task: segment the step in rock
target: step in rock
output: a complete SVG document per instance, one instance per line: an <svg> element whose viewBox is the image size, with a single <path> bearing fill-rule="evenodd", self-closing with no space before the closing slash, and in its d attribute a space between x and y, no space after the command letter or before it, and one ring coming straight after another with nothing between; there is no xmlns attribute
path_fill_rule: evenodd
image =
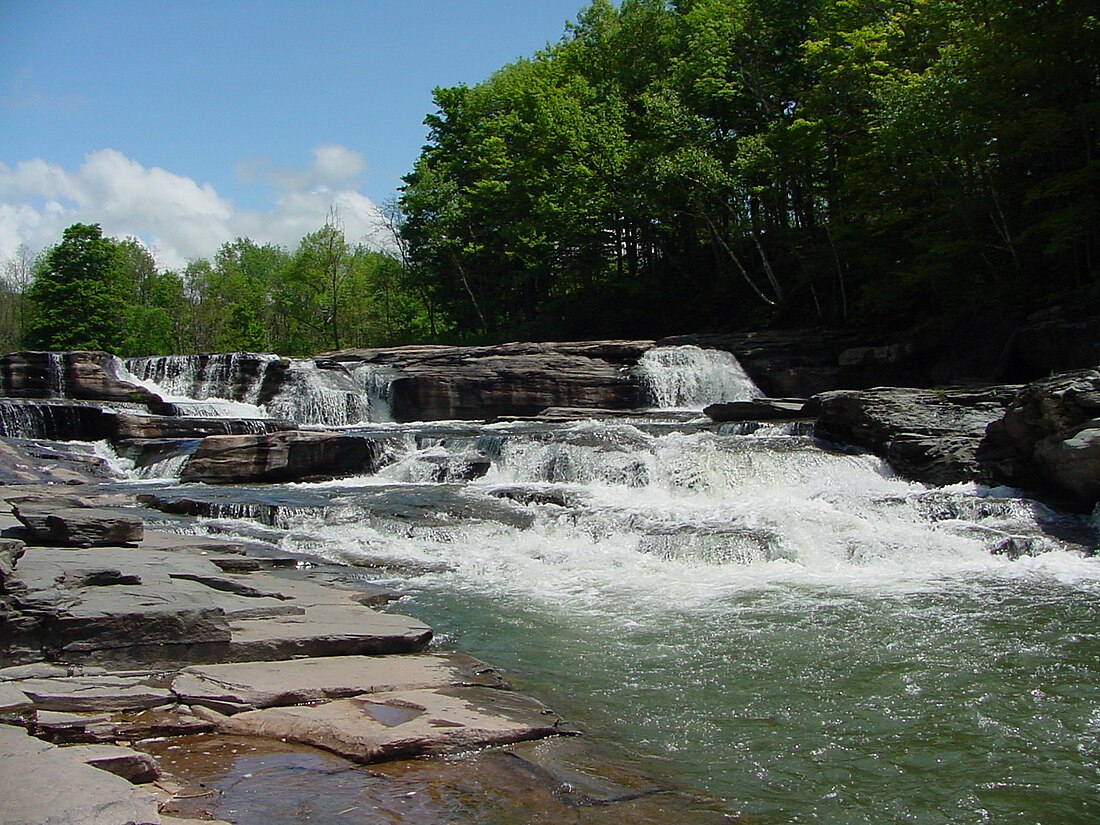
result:
<svg viewBox="0 0 1100 825"><path fill-rule="evenodd" d="M133 711L175 703L175 694L163 687L155 687L148 684L154 677L147 675L128 676L107 674L99 676L77 676L64 678L32 679L11 683L29 697L37 709L68 712L98 712Z"/></svg>
<svg viewBox="0 0 1100 825"><path fill-rule="evenodd" d="M142 784L152 782L161 775L156 762L149 754L134 750L128 747L106 744L71 745L65 748L67 753L75 756L86 764L124 779L134 784Z"/></svg>
<svg viewBox="0 0 1100 825"><path fill-rule="evenodd" d="M140 518L123 514L117 511L90 507L83 508L28 504L20 504L13 507L15 515L26 528L31 542L39 544L79 547L105 546L134 544L143 540L144 524Z"/></svg>
<svg viewBox="0 0 1100 825"><path fill-rule="evenodd" d="M205 665L185 668L172 680L171 689L184 703L210 708L226 714L270 707L309 703L349 697L376 692L456 686L505 687L505 682L496 670L474 658L455 654L427 654L423 655L339 656L268 662Z"/></svg>

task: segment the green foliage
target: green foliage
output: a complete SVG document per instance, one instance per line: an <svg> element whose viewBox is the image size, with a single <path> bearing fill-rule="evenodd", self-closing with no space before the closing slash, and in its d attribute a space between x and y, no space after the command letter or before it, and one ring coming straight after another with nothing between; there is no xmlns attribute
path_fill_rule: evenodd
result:
<svg viewBox="0 0 1100 825"><path fill-rule="evenodd" d="M334 211L323 228L303 238L294 254L277 245L259 245L246 237L224 244L210 260L194 260L180 273L158 270L151 253L136 240L104 238L99 226L74 225L66 231L63 241L43 255L33 275L20 279L18 261L7 262L0 293L10 292L12 300L7 313L0 313L0 334L8 350L28 345L51 349L97 348L124 356L219 351L273 351L299 356L347 346L362 347L411 343L429 335L434 311L410 270L391 255L348 243ZM19 335L17 312L24 298L34 302L28 336ZM23 269L32 265L28 250L21 258Z"/></svg>
<svg viewBox="0 0 1100 825"><path fill-rule="evenodd" d="M42 349L99 350L118 352L124 335L120 309L124 293L122 265L117 243L104 237L99 225L75 224L64 231L62 242L48 251L28 293L34 308L28 331L28 345Z"/></svg>
<svg viewBox="0 0 1100 825"><path fill-rule="evenodd" d="M897 314L967 313L984 306L1027 307L1073 293L1096 296L1100 230L1100 40L1096 15L1077 0L837 0L625 0L618 6L599 0L583 10L560 42L527 60L504 67L481 85L436 90L437 113L428 116L429 141L402 189L403 234L420 288L451 318L456 338L487 339L521 335L657 334L771 322L896 322Z"/></svg>

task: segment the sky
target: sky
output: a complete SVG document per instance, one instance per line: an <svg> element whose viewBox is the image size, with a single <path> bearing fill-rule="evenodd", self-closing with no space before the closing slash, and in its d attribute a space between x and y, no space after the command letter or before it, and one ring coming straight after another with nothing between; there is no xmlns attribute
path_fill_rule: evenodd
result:
<svg viewBox="0 0 1100 825"><path fill-rule="evenodd" d="M559 40L587 0L115 0L0 0L0 262L10 260L21 243L37 252L59 241L64 228L74 223L99 223L109 237L136 237L151 248L160 267L177 269L193 258L209 258L222 244L241 236L294 248L302 236L321 227L335 205L349 241L382 244L377 208L396 197L401 176L410 171L427 137L424 117L433 111L432 88L481 82L499 68Z"/></svg>

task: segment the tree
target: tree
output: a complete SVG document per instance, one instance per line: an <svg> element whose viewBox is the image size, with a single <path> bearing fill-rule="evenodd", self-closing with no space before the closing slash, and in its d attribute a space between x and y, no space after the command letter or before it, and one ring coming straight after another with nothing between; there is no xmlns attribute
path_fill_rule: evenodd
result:
<svg viewBox="0 0 1100 825"><path fill-rule="evenodd" d="M72 350L95 349L117 352L125 336L118 308L123 302L120 261L116 243L103 235L99 224L74 224L64 231L62 241L46 253L43 267L37 273L29 291L34 310L28 328L28 344L39 348Z"/></svg>
<svg viewBox="0 0 1100 825"><path fill-rule="evenodd" d="M28 292L34 276L34 271L38 262L27 245L21 243L5 262L0 277L0 351L11 351L20 347L26 335Z"/></svg>

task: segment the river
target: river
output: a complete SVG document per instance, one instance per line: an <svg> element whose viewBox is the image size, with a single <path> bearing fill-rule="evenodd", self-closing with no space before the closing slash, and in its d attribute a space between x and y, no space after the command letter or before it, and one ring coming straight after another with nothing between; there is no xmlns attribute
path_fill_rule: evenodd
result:
<svg viewBox="0 0 1100 825"><path fill-rule="evenodd" d="M313 484L216 487L179 484L163 466L163 478L140 478L119 461L126 488L184 494L213 503L196 529L245 537L289 554L340 563L408 595L391 609L424 619L438 630L435 646L465 651L506 669L514 682L673 786L717 799L756 822L905 823L973 822L1088 823L1100 821L1100 561L1095 557L1095 524L1048 508L1009 489L965 485L935 489L900 479L879 459L817 444L803 426L721 426L682 410L655 409L641 418L603 421L397 424L361 422L343 427L388 439L392 461L380 474ZM749 391L731 369L672 352L670 364L655 364L655 400L667 407L694 407Z"/></svg>

